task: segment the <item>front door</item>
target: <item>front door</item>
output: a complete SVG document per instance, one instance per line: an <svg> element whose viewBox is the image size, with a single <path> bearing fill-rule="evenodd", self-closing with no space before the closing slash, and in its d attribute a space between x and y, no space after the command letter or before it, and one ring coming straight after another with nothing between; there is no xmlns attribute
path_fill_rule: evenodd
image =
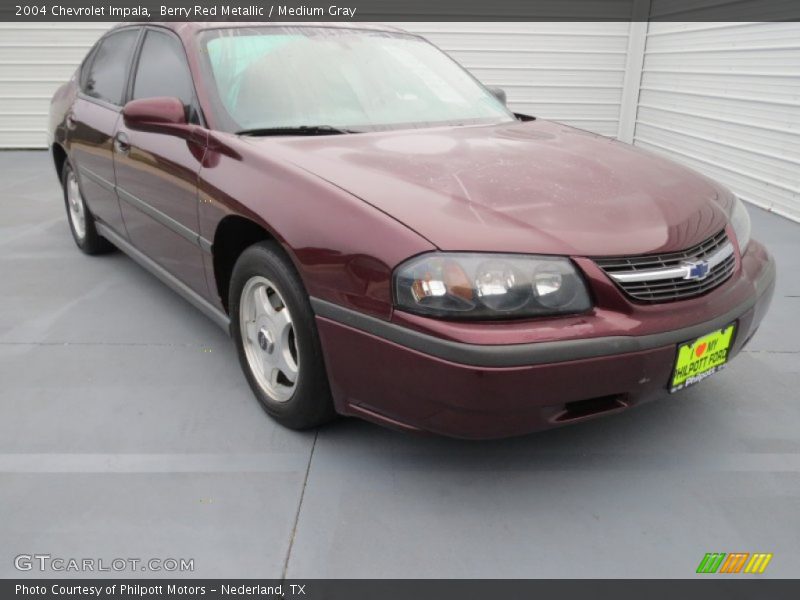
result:
<svg viewBox="0 0 800 600"><path fill-rule="evenodd" d="M205 149L203 138L187 139L173 135L131 130L120 120L115 134L114 153L117 188L122 213L130 240L139 249L203 297L209 297L199 240L197 179ZM132 79L130 99L134 100L152 97L177 97L184 103L189 122L200 122L193 84L182 43L174 34L165 30L147 27Z"/></svg>

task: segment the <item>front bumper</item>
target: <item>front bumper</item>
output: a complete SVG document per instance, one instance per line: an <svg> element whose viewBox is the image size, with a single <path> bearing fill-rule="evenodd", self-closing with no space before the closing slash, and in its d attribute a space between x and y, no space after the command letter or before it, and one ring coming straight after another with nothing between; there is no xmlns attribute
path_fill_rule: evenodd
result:
<svg viewBox="0 0 800 600"><path fill-rule="evenodd" d="M612 311L599 306L595 316L570 320L564 328L553 326L552 320L520 326L463 325L400 316L393 322L384 321L317 299L312 299L334 399L339 412L398 428L469 438L496 438L516 435L621 411L664 394L674 365L676 345L737 322L737 330L730 357L738 353L757 329L770 303L775 283L775 263L760 244L752 242L731 280L701 299L658 307L614 306ZM503 334L504 343L472 343L484 328L491 335ZM526 341L539 335L549 336L540 341Z"/></svg>

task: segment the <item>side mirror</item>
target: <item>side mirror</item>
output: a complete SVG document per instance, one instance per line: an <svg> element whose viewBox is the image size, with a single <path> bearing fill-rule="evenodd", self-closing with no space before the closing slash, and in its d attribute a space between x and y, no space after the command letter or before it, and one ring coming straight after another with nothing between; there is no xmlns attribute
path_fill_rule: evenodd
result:
<svg viewBox="0 0 800 600"><path fill-rule="evenodd" d="M177 134L188 132L185 107L179 99L174 97L155 97L129 101L124 107L122 113L125 126L133 130Z"/></svg>
<svg viewBox="0 0 800 600"><path fill-rule="evenodd" d="M503 105L507 105L507 96L505 90L501 88L497 87L487 87L488 91L498 99Z"/></svg>

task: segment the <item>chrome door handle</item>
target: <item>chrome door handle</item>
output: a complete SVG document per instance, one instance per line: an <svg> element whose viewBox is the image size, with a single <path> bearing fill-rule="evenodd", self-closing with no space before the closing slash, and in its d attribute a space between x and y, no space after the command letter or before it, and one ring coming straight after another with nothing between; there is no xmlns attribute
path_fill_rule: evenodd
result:
<svg viewBox="0 0 800 600"><path fill-rule="evenodd" d="M128 137L124 132L119 132L115 135L113 144L115 152L126 155L128 154L131 148Z"/></svg>

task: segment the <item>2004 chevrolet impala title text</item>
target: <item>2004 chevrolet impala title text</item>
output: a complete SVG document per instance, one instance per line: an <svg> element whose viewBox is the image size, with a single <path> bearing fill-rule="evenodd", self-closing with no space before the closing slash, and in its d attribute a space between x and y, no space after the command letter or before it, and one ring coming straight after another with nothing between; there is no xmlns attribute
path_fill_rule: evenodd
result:
<svg viewBox="0 0 800 600"><path fill-rule="evenodd" d="M673 162L613 140L508 110L503 90L487 88L426 40L389 26L153 23L119 25L97 42L71 80L53 97L50 120L51 149L75 243L88 255L121 248L231 333L247 381L267 412L289 428L315 427L343 413L397 428L473 438L510 436L614 413L695 384L726 366L756 332L774 294L775 266L765 247L750 237L750 221L743 203L723 186Z"/></svg>

